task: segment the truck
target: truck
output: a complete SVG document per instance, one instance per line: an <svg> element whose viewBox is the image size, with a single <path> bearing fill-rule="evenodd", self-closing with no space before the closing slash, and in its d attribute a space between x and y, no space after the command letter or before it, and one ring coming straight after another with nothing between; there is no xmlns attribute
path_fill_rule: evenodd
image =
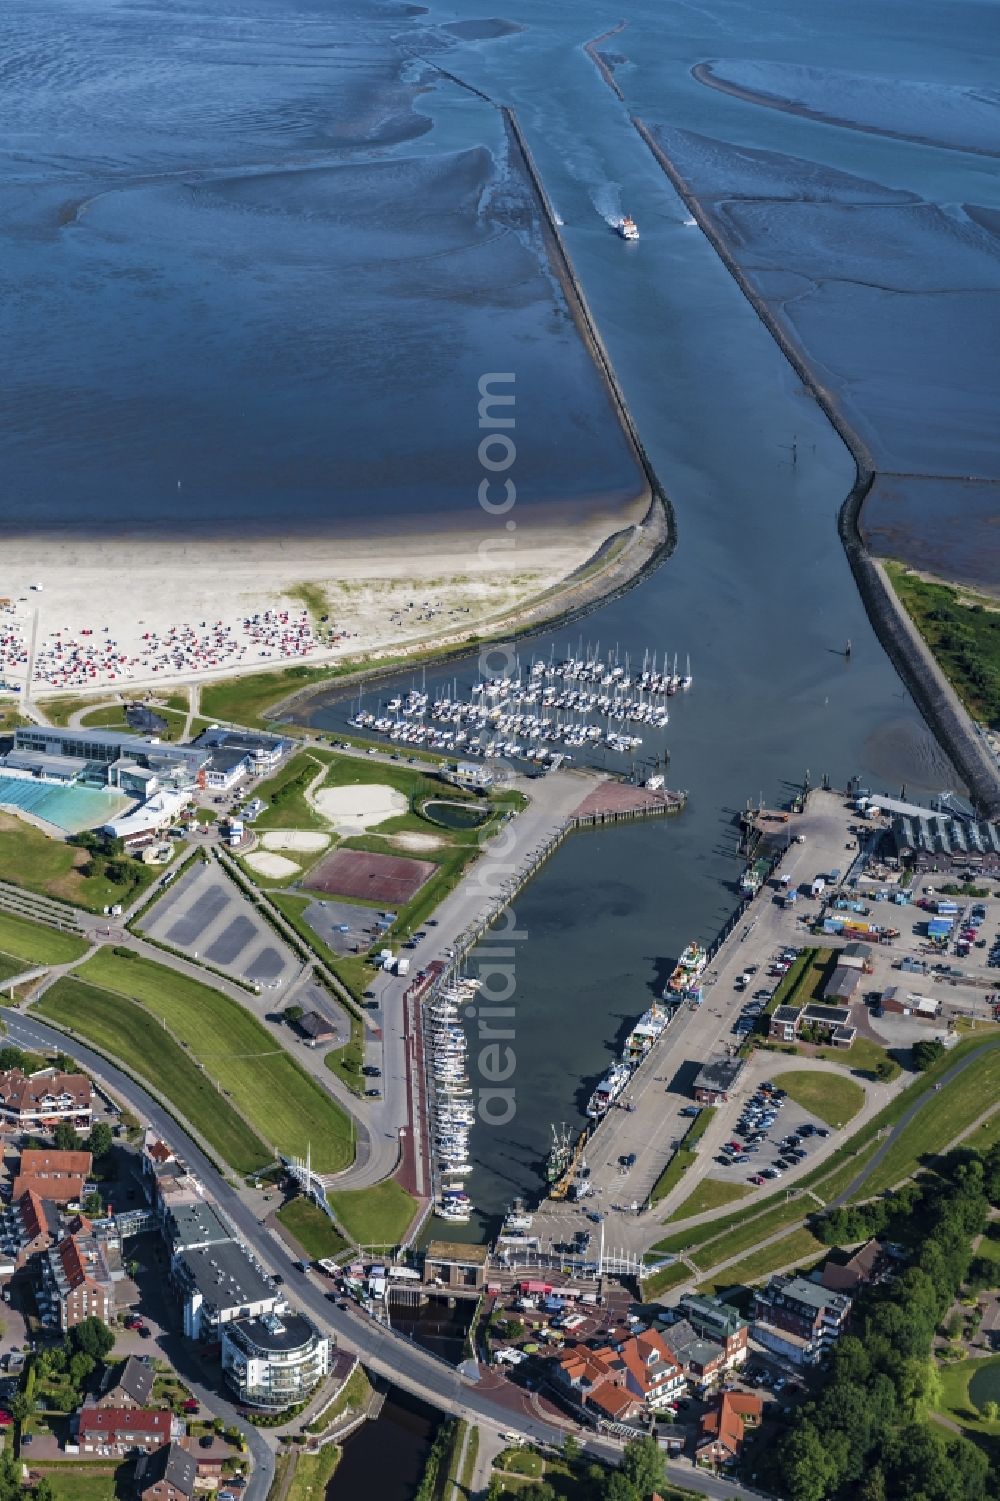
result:
<svg viewBox="0 0 1000 1501"><path fill-rule="evenodd" d="M813 879L810 889L810 893L813 898L817 898L821 897L826 885L825 877L818 876Z"/></svg>
<svg viewBox="0 0 1000 1501"><path fill-rule="evenodd" d="M404 976L408 974L410 969L410 959L405 957L400 956L395 961L394 968L396 975Z"/></svg>

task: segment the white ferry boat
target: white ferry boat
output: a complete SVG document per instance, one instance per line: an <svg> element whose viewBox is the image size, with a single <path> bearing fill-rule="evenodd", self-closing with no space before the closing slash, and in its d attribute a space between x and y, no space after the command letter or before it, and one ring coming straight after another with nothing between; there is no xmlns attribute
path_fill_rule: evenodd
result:
<svg viewBox="0 0 1000 1501"><path fill-rule="evenodd" d="M634 219L627 214L620 222L618 226L618 231L622 238L627 241L637 241L639 238L639 233L637 225Z"/></svg>

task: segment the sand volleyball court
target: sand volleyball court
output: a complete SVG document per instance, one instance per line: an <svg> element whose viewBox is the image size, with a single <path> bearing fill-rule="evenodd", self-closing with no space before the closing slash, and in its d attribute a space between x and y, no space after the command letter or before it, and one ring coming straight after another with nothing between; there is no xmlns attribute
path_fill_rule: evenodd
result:
<svg viewBox="0 0 1000 1501"><path fill-rule="evenodd" d="M297 863L279 855L262 851L251 853L244 857L247 865L257 873L276 879L280 879L299 873L300 868Z"/></svg>
<svg viewBox="0 0 1000 1501"><path fill-rule="evenodd" d="M408 811L408 800L402 793L385 784L357 784L328 788L321 788L313 794L313 802L318 812L340 832L356 833L377 825L392 817Z"/></svg>
<svg viewBox="0 0 1000 1501"><path fill-rule="evenodd" d="M288 850L304 852L315 852L325 849L330 841L329 836L323 833L291 830L275 830L263 834L260 841L266 850Z"/></svg>

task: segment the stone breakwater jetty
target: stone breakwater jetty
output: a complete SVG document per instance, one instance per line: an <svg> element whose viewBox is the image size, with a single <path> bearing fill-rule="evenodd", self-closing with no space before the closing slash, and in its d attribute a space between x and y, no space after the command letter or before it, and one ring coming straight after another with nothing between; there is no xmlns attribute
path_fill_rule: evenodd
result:
<svg viewBox="0 0 1000 1501"><path fill-rule="evenodd" d="M632 124L666 174L677 193L804 386L813 397L852 455L856 469L856 479L838 514L838 530L860 594L875 633L930 728L964 780L978 812L989 818L1000 815L1000 769L972 720L897 597L886 574L866 548L859 527L860 511L877 475L873 457L791 337L777 319L732 254L719 226L644 120L630 114Z"/></svg>

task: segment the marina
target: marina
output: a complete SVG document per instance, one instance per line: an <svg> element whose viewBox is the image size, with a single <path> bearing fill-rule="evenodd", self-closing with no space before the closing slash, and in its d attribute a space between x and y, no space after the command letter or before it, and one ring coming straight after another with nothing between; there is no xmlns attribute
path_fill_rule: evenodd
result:
<svg viewBox="0 0 1000 1501"><path fill-rule="evenodd" d="M669 723L668 698L694 685L689 655L682 674L677 658L645 651L641 670L632 672L628 653L621 663L617 647L602 658L598 646L584 649L581 643L576 655L568 654L561 661L533 659L527 672L475 680L463 698L457 684L432 699L425 686L390 696L374 710L363 708L363 692L348 722L352 728L383 735L393 742L467 756L522 758L555 768L579 749L600 747L627 756L644 743L636 728L664 731Z"/></svg>

